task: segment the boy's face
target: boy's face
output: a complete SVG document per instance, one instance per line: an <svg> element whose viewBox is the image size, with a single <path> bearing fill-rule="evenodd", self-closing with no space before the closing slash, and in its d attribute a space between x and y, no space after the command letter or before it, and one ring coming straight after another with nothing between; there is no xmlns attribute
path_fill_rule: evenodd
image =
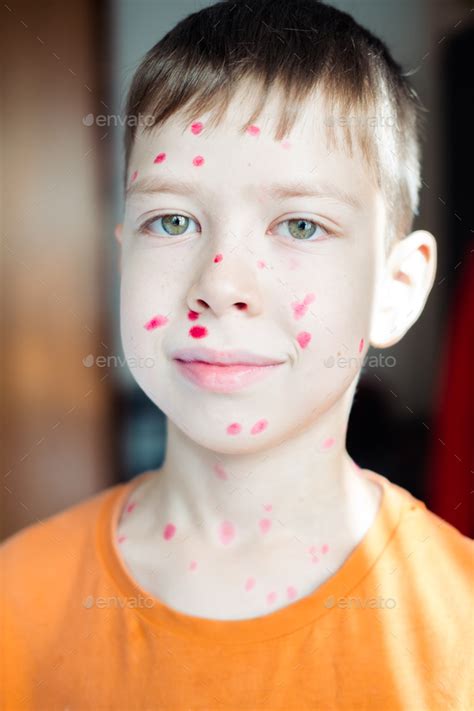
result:
<svg viewBox="0 0 474 711"><path fill-rule="evenodd" d="M340 148L329 152L325 140L323 106L320 100L301 108L299 121L284 142L273 141L272 104L255 124L259 127L239 136L237 129L249 116L246 100L236 97L225 119L212 133L206 132L206 116L197 116L184 132L172 118L159 132L138 133L130 161L129 182L132 192L126 202L123 230L119 233L122 244L121 331L126 359L139 385L157 406L195 441L221 452L248 451L276 444L315 421L334 404L343 399L360 370L368 346L375 285L384 258L383 247L387 218L382 196L373 183L363 158L357 153L351 158ZM258 381L226 393L192 383L184 376L172 355L176 349L204 347L218 351L245 350L282 362ZM193 185L184 192L143 192L143 180L169 183L180 180ZM272 194L272 184L287 185L314 192L305 196ZM324 431L314 447L324 450L333 431Z"/></svg>

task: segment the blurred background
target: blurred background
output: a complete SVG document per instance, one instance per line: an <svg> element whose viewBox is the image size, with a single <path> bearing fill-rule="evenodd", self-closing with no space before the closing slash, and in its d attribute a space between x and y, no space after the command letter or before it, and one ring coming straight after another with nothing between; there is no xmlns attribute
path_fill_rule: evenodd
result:
<svg viewBox="0 0 474 711"><path fill-rule="evenodd" d="M166 418L139 389L127 368L120 342L118 252L112 230L121 217L123 110L128 85L144 53L184 16L211 3L194 0L36 0L11 0L1 8L2 96L2 320L1 495L2 519L1 538L78 502L111 485L161 465L165 450ZM370 349L349 421L348 451L359 465L377 471L425 501L427 506L467 535L474 536L474 223L472 190L473 142L473 84L474 10L467 0L334 0L330 3L348 12L385 41L410 78L428 112L423 151L423 184L420 213L414 226L432 231L438 242L438 273L424 314L398 345L381 351L392 366L373 366Z"/></svg>

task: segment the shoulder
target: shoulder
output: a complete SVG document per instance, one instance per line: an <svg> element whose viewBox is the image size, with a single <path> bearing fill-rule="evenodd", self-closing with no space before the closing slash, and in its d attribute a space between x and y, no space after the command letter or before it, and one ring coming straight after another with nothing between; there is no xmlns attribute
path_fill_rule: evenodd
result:
<svg viewBox="0 0 474 711"><path fill-rule="evenodd" d="M422 588L430 593L434 597L439 596L451 609L455 600L469 604L474 591L474 582L472 573L474 568L474 541L430 510L423 501L416 498L406 490L390 482L394 496L398 497L402 505L400 520L395 542L406 571L412 574L414 590Z"/></svg>
<svg viewBox="0 0 474 711"><path fill-rule="evenodd" d="M18 599L21 590L28 588L33 591L57 589L61 581L72 574L77 567L83 564L86 557L93 554L96 526L104 501L123 485L119 484L110 487L70 507L43 520L38 520L5 539L0 545L0 568L2 572L2 594L7 597L11 595Z"/></svg>

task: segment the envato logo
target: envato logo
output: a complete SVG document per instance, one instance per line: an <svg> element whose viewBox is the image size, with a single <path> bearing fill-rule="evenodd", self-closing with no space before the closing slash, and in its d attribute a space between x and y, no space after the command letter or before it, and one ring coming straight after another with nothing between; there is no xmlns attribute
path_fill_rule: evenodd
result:
<svg viewBox="0 0 474 711"><path fill-rule="evenodd" d="M336 367L344 368L361 367L394 367L397 361L394 356L386 356L382 353L377 353L370 356L366 354L365 358L355 357L345 357L341 356L336 358L334 356L330 356L323 361L324 366L329 368Z"/></svg>
<svg viewBox="0 0 474 711"><path fill-rule="evenodd" d="M145 597L140 594L136 597L132 597L124 598L115 596L105 597L95 597L91 595L87 596L83 601L83 607L87 609L94 607L101 609L118 608L118 609L131 608L150 608L154 606L154 599L150 597Z"/></svg>
<svg viewBox="0 0 474 711"><path fill-rule="evenodd" d="M337 126L344 127L355 126L362 127L367 126L371 128L384 128L382 127L398 128L397 118L396 115L389 115L385 116L381 115L365 116L338 115L340 116L329 116L324 119L325 126Z"/></svg>
<svg viewBox="0 0 474 711"><path fill-rule="evenodd" d="M343 609L392 609L396 607L396 600L392 598L374 597L365 598L357 597L341 597L329 596L324 602L324 606L329 609L336 607Z"/></svg>
<svg viewBox="0 0 474 711"><path fill-rule="evenodd" d="M89 113L82 118L83 125L88 126L96 125L102 127L118 126L145 127L150 127L154 125L155 121L155 116L140 113L136 116L122 116L118 114L97 114Z"/></svg>
<svg viewBox="0 0 474 711"><path fill-rule="evenodd" d="M123 367L127 364L129 368L152 368L155 364L154 358L150 357L138 357L122 358L119 356L112 355L95 357L92 353L82 359L82 362L85 367L89 368L95 365L98 367Z"/></svg>

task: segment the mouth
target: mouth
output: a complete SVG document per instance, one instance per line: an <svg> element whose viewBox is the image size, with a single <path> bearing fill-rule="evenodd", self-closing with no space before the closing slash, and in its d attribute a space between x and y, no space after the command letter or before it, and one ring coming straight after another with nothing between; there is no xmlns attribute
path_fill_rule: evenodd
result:
<svg viewBox="0 0 474 711"><path fill-rule="evenodd" d="M194 347L196 348L181 349L172 353L172 358L185 362L203 362L209 364L226 366L231 365L253 365L262 366L280 364L284 362L284 359L276 359L244 350L220 351L211 349L204 347Z"/></svg>
<svg viewBox="0 0 474 711"><path fill-rule="evenodd" d="M212 391L226 393L235 391L248 386L267 377L282 367L285 362L263 356L242 351L217 352L206 349L191 349L187 351L176 352L173 358L178 370L185 378L201 388Z"/></svg>

